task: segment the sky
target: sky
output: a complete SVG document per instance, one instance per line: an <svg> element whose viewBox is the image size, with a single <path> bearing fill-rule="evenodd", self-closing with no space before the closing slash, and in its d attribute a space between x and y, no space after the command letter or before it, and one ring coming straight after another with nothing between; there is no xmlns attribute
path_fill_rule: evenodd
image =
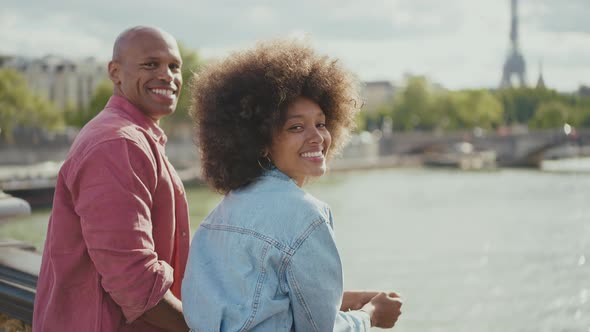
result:
<svg viewBox="0 0 590 332"><path fill-rule="evenodd" d="M167 30L186 46L197 51L205 59L224 57L233 51L255 46L256 42L272 38L293 37L308 39L319 52L338 58L363 81L387 80L400 85L406 75L423 75L449 89L496 88L499 84L503 64L509 49L510 0L309 0L287 1L253 0L243 1L203 0L117 0L86 1L82 0L2 0L0 15L0 54L36 57L52 54L75 58L93 56L102 61L110 59L113 41L122 30L135 25L155 25ZM530 85L536 84L541 65L546 86L565 92L574 92L581 84L590 85L590 0L519 0L519 22L520 49L527 64L527 80Z"/></svg>

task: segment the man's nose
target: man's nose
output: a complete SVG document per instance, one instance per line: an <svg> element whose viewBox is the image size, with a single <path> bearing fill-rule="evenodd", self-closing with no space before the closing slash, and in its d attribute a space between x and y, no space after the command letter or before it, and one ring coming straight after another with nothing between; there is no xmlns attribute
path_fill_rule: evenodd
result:
<svg viewBox="0 0 590 332"><path fill-rule="evenodd" d="M170 68L168 67L166 67L159 71L159 79L163 80L164 81L169 82L173 81L174 75L174 74Z"/></svg>

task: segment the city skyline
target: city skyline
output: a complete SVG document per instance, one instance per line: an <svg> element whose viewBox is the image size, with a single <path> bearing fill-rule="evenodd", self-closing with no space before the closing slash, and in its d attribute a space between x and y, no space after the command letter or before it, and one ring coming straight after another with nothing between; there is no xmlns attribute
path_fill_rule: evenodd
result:
<svg viewBox="0 0 590 332"><path fill-rule="evenodd" d="M160 26L174 35L186 46L197 51L205 59L225 56L232 51L250 47L260 40L285 36L308 38L319 51L341 59L345 66L355 72L364 81L386 80L400 82L406 74L422 75L450 89L479 88L496 88L499 84L506 55L509 49L510 1L484 0L478 1L448 0L443 8L436 0L370 1L303 1L278 5L260 0L243 3L235 1L171 1L164 8L159 1L133 1L119 2L104 0L100 4L61 0L48 3L40 1L24 2L7 0L0 15L0 54L36 57L53 54L76 58L93 56L102 61L109 60L112 44L118 33L127 27L140 24ZM526 79L530 87L536 85L541 61L546 86L565 92L573 92L582 84L590 85L590 20L586 20L590 4L583 0L571 0L566 3L554 0L519 1L519 19L520 48L527 65Z"/></svg>

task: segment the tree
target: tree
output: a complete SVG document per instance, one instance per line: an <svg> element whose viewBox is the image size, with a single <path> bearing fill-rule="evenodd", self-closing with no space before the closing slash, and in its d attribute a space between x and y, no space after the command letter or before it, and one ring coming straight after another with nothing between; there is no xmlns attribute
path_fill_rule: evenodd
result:
<svg viewBox="0 0 590 332"><path fill-rule="evenodd" d="M491 129L503 123L503 114L504 110L502 104L489 92L485 90L465 90L452 93L455 108L452 114L455 118L453 119L458 128L473 129L471 128L480 127L486 129Z"/></svg>
<svg viewBox="0 0 590 332"><path fill-rule="evenodd" d="M382 129L384 118L391 118L392 112L393 101L390 101L389 103L378 106L375 110L369 111L363 109L358 113L356 119L357 125L356 132L367 131L371 131L379 129Z"/></svg>
<svg viewBox="0 0 590 332"><path fill-rule="evenodd" d="M557 128L563 126L565 123L576 124L573 117L573 108L563 103L563 102L554 100L554 101L545 102L540 104L534 116L529 123L530 127L543 129L550 128Z"/></svg>
<svg viewBox="0 0 590 332"><path fill-rule="evenodd" d="M393 111L393 124L394 128L408 131L416 129L430 129L434 128L436 121L436 114L433 114L433 99L429 84L425 77L412 77L408 79L406 86L394 106Z"/></svg>
<svg viewBox="0 0 590 332"><path fill-rule="evenodd" d="M191 94L190 90L193 76L201 69L204 63L197 52L186 47L181 43L179 43L179 49L183 61L182 68L183 87L179 98L175 112L171 116L164 118L163 123L172 125L189 121L188 110L189 112Z"/></svg>
<svg viewBox="0 0 590 332"><path fill-rule="evenodd" d="M505 111L505 122L508 124L514 124L518 123L523 124L528 123L535 115L535 113L541 103L553 100L567 98L560 95L554 90L546 89L522 88L518 88L516 89L503 89L497 91L496 96L501 102L503 104Z"/></svg>
<svg viewBox="0 0 590 332"><path fill-rule="evenodd" d="M108 80L104 80L98 84L95 90L88 106L80 110L74 108L70 106L65 109L65 115L66 123L71 126L80 128L97 115L106 105L113 92L113 87L112 82Z"/></svg>
<svg viewBox="0 0 590 332"><path fill-rule="evenodd" d="M14 141L13 132L16 127L32 127L48 129L55 129L63 125L63 116L55 107L51 102L33 93L29 88L24 77L14 69L0 69L0 137L4 140L10 143Z"/></svg>

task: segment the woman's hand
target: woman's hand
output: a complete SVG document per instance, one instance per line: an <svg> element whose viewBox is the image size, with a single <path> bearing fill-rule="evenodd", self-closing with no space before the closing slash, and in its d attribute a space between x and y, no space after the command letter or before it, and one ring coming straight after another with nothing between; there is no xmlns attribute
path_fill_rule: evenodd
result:
<svg viewBox="0 0 590 332"><path fill-rule="evenodd" d="M392 328L401 314L402 301L398 294L393 292L388 294L382 292L371 298L360 310L367 312L371 319L371 326L383 328Z"/></svg>

